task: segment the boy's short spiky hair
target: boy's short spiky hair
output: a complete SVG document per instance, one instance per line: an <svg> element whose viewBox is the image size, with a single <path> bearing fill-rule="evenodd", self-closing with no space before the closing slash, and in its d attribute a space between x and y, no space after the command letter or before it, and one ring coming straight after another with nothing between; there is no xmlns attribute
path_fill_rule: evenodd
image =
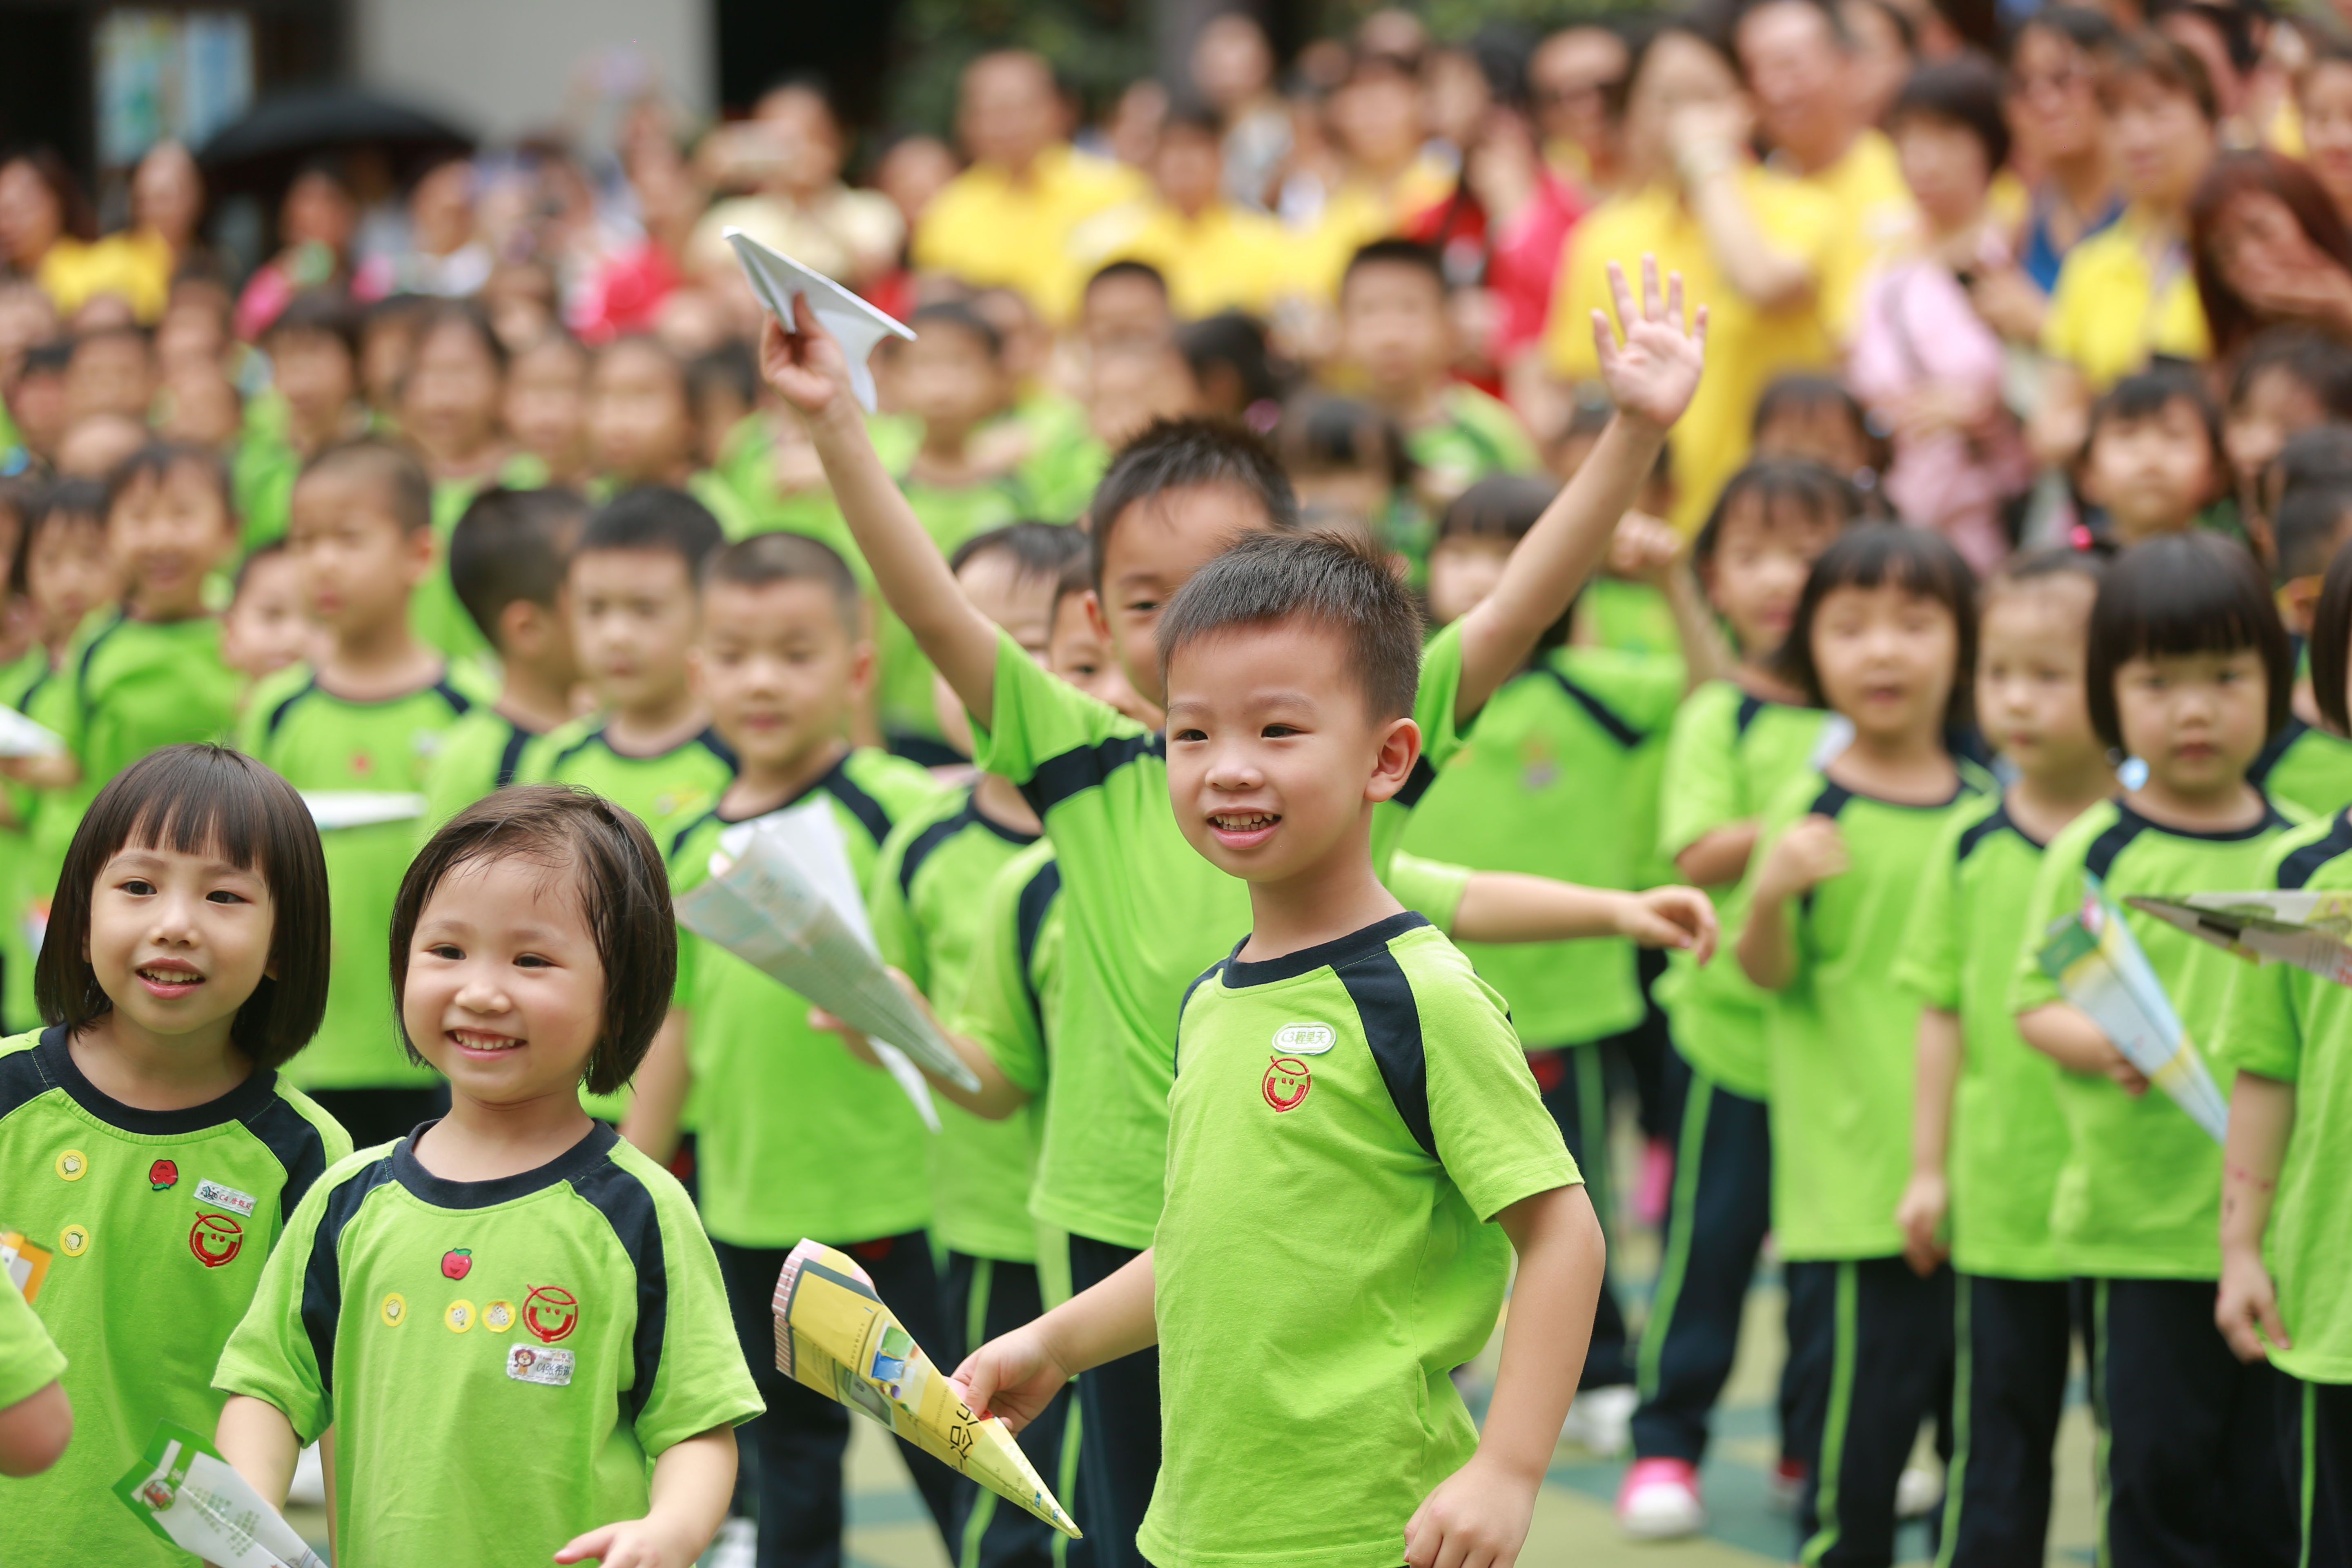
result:
<svg viewBox="0 0 2352 1568"><path fill-rule="evenodd" d="M562 584L569 553L588 512L587 501L575 491L555 487L527 490L494 486L477 494L457 522L446 545L448 570L454 592L474 623L494 648L499 646L499 622L507 607L520 599L552 610Z"/></svg>
<svg viewBox="0 0 2352 1568"><path fill-rule="evenodd" d="M51 906L49 928L35 969L35 996L44 1022L76 1031L113 1010L86 954L95 888L100 873L114 856L133 843L192 854L208 854L258 875L269 889L273 919L268 957L276 978L265 976L231 1021L231 1041L257 1068L277 1068L308 1045L324 1016L331 944L328 880L320 839L310 811L289 783L261 763L220 745L174 744L151 752L106 783L75 831Z"/></svg>
<svg viewBox="0 0 2352 1568"><path fill-rule="evenodd" d="M1299 506L1290 480L1266 443L1243 428L1210 418L1157 419L1115 456L1099 482L1088 511L1094 586L1100 592L1108 541L1125 514L1135 505L1171 490L1218 485L1231 486L1248 493L1262 508L1267 525L1277 531L1296 531L1299 525Z"/></svg>
<svg viewBox="0 0 2352 1568"><path fill-rule="evenodd" d="M648 485L628 489L592 514L581 532L572 557L598 551L667 552L679 556L690 580L698 578L710 558L725 544L724 530L710 510L688 492L671 487Z"/></svg>
<svg viewBox="0 0 2352 1568"><path fill-rule="evenodd" d="M151 440L119 463L106 478L106 506L109 513L131 487L143 479L161 484L171 472L184 468L200 474L232 515L234 509L229 469L219 455L207 447L163 440Z"/></svg>
<svg viewBox="0 0 2352 1568"><path fill-rule="evenodd" d="M1342 637L1348 647L1347 667L1359 675L1370 711L1377 721L1411 715L1419 683L1423 623L1421 606L1372 542L1354 532L1315 531L1248 534L1197 571L1174 595L1159 628L1158 642L1163 687L1174 656L1188 645L1225 631L1301 619Z"/></svg>
<svg viewBox="0 0 2352 1568"><path fill-rule="evenodd" d="M432 488L430 478L416 457L406 448L375 437L361 437L331 444L314 456L302 468L302 477L347 468L362 473L380 487L386 511L397 521L404 533L411 534L431 526Z"/></svg>
<svg viewBox="0 0 2352 1568"><path fill-rule="evenodd" d="M2263 660L2267 689L2266 735L2275 735L2288 724L2295 663L2266 575L2243 546L2211 533L2192 532L2155 538L2122 552L2103 576L2091 617L2085 676L2087 704L2094 730L2110 747L2125 748L2116 692L2120 666L2135 658L2256 650Z"/></svg>
<svg viewBox="0 0 2352 1568"><path fill-rule="evenodd" d="M472 804L439 830L412 862L396 896L390 929L390 956L395 1021L411 1060L424 1062L401 1017L413 941L423 912L442 882L466 866L515 857L540 864L557 886L567 883L576 894L604 972L603 1027L586 1062L583 1081L592 1093L613 1093L633 1077L665 1017L676 979L677 930L665 865L644 824L635 815L583 790L556 784L510 785Z"/></svg>
<svg viewBox="0 0 2352 1568"><path fill-rule="evenodd" d="M1002 525L967 539L955 549L948 560L951 574L960 574L971 561L987 554L1002 554L1013 561L1017 576L1052 582L1063 580L1074 563L1083 564L1088 553L1085 533L1074 525L1025 520Z"/></svg>
<svg viewBox="0 0 2352 1568"><path fill-rule="evenodd" d="M793 532L780 531L758 534L721 548L707 559L700 582L704 590L721 584L753 588L787 581L814 581L827 591L845 634L854 641L864 635L860 589L843 556L823 542Z"/></svg>

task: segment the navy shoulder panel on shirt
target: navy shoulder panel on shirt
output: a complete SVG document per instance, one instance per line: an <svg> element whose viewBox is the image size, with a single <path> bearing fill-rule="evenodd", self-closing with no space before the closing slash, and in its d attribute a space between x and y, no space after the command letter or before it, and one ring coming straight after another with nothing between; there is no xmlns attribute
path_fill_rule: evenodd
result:
<svg viewBox="0 0 2352 1568"><path fill-rule="evenodd" d="M1232 953L1210 965L1187 986L1180 1003L1176 1029L1176 1047L1171 1056L1171 1071L1181 1072L1181 1037L1182 1021L1192 995L1205 984L1222 974L1233 961ZM1242 944L1238 942L1234 952L1237 953Z"/></svg>
<svg viewBox="0 0 2352 1568"><path fill-rule="evenodd" d="M732 773L740 771L740 754L711 727L707 727L696 739Z"/></svg>
<svg viewBox="0 0 2352 1568"><path fill-rule="evenodd" d="M2329 861L2352 851L2352 811L2339 812L2326 835L2294 850L2283 858L2277 871L2277 887L2284 890L2296 890L2306 887L2310 878Z"/></svg>
<svg viewBox="0 0 2352 1568"><path fill-rule="evenodd" d="M1822 788L1808 809L1808 814L1823 816L1834 819L1854 797L1853 792L1834 782L1825 779Z"/></svg>
<svg viewBox="0 0 2352 1568"><path fill-rule="evenodd" d="M1958 837L1955 862L1964 862L1981 843L2003 829L2014 830L2031 845L2034 842L2021 832L2010 817L2004 805L2000 805L1962 830Z"/></svg>
<svg viewBox="0 0 2352 1568"><path fill-rule="evenodd" d="M666 864L675 858L689 837L707 821L718 820L725 826L725 819L719 817L715 807L702 813L688 822L673 836L664 857Z"/></svg>
<svg viewBox="0 0 2352 1568"><path fill-rule="evenodd" d="M2126 811L2120 814L2116 821L2102 831L2086 848L2084 864L2086 871L2104 881L2109 876L2115 858L2149 825L2136 813Z"/></svg>
<svg viewBox="0 0 2352 1568"><path fill-rule="evenodd" d="M25 1049L0 1056L0 1120L5 1118L56 1087L42 1070L37 1049Z"/></svg>
<svg viewBox="0 0 2352 1568"><path fill-rule="evenodd" d="M509 734L500 753L493 789L503 789L511 784L522 755L533 737L530 732L509 719Z"/></svg>
<svg viewBox="0 0 2352 1568"><path fill-rule="evenodd" d="M1071 749L1042 762L1028 783L1020 787L1025 799L1041 816L1054 805L1104 783L1112 773L1147 755L1165 756L1165 735L1158 733L1115 736L1098 742Z"/></svg>
<svg viewBox="0 0 2352 1568"><path fill-rule="evenodd" d="M1587 715L1620 745L1629 750L1639 746L1645 738L1644 732L1629 722L1612 710L1595 694L1556 668L1547 664L1537 667L1566 695L1578 704Z"/></svg>
<svg viewBox="0 0 2352 1568"><path fill-rule="evenodd" d="M127 622L127 616L119 608L110 621L98 632L85 647L76 668L76 683L78 695L86 705L88 697L87 689L92 665L100 649Z"/></svg>
<svg viewBox="0 0 2352 1568"><path fill-rule="evenodd" d="M328 1195L305 1267L300 1313L305 1334L312 1349L322 1394L331 1396L336 1332L342 1294L339 1253L342 1234L375 1190L395 1181L393 1155L389 1150L381 1157L351 1172Z"/></svg>
<svg viewBox="0 0 2352 1568"><path fill-rule="evenodd" d="M319 689L314 676L284 699L270 711L265 726L265 737L274 739L292 709L303 699Z"/></svg>
<svg viewBox="0 0 2352 1568"><path fill-rule="evenodd" d="M881 803L847 775L845 766L837 764L819 784L856 817L871 837L877 847L888 837L893 826L890 816Z"/></svg>
<svg viewBox="0 0 2352 1568"><path fill-rule="evenodd" d="M1386 943L1334 971L1357 1007L1362 1030L1391 1100L1414 1141L1433 1158L1438 1156L1429 1109L1425 1047L1417 1005L1409 979Z"/></svg>
<svg viewBox="0 0 2352 1568"><path fill-rule="evenodd" d="M247 1128L270 1150L286 1172L279 1200L281 1222L289 1217L299 1203L326 1170L328 1163L323 1137L319 1128L277 1093L244 1121Z"/></svg>
<svg viewBox="0 0 2352 1568"><path fill-rule="evenodd" d="M1768 703L1763 698L1743 693L1735 710L1734 722L1735 737L1743 737Z"/></svg>
<svg viewBox="0 0 2352 1568"><path fill-rule="evenodd" d="M1038 1023L1041 1035L1045 1033L1045 1016L1034 968L1035 953L1045 915L1062 888L1057 859L1047 859L1023 888L1016 904L1016 950L1024 994L1033 1016Z"/></svg>
<svg viewBox="0 0 2352 1568"><path fill-rule="evenodd" d="M591 728L576 741L558 751L549 762L548 768L551 773L563 767L591 745L604 741L604 726L598 725Z"/></svg>
<svg viewBox="0 0 2352 1568"><path fill-rule="evenodd" d="M450 684L446 677L436 681L431 689L450 709L453 716L460 717L469 712L473 705L472 700Z"/></svg>
<svg viewBox="0 0 2352 1568"><path fill-rule="evenodd" d="M667 1315L666 1257L656 1201L640 1178L609 1158L572 1180L573 1190L604 1215L631 1262L636 1283L636 1316L632 1343L634 1377L625 1396L632 1416L640 1413L652 1393L663 1354Z"/></svg>
<svg viewBox="0 0 2352 1568"><path fill-rule="evenodd" d="M1405 783L1391 798L1399 805L1408 810L1415 807L1438 777L1437 771L1424 753L1418 755Z"/></svg>
<svg viewBox="0 0 2352 1568"><path fill-rule="evenodd" d="M2247 781L2260 789L2264 788L2267 778L2290 749L2313 728L2300 719L2290 715L2288 723L2268 741L2246 771Z"/></svg>
<svg viewBox="0 0 2352 1568"><path fill-rule="evenodd" d="M940 846L979 819L968 796L964 805L957 811L931 824L908 844L898 868L898 879L902 894L911 904L913 898L913 882L921 866Z"/></svg>

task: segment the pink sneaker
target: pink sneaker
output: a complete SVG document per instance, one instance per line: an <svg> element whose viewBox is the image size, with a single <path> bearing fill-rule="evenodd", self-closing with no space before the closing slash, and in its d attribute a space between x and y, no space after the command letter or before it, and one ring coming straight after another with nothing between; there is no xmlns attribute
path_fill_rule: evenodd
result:
<svg viewBox="0 0 2352 1568"><path fill-rule="evenodd" d="M1638 1224L1654 1228L1663 1223L1670 1201L1675 1170L1674 1146L1664 1139L1650 1139L1645 1143L1633 1202Z"/></svg>
<svg viewBox="0 0 2352 1568"><path fill-rule="evenodd" d="M1638 1459L1628 1471L1618 1495L1615 1510L1624 1535L1636 1540L1668 1540L1694 1535L1705 1527L1707 1519L1700 1497L1697 1471L1693 1464L1672 1457Z"/></svg>

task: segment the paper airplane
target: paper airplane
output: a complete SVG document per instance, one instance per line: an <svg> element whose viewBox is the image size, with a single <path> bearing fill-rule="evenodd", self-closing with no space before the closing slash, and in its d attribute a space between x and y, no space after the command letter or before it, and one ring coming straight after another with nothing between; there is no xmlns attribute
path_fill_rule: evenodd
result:
<svg viewBox="0 0 2352 1568"><path fill-rule="evenodd" d="M2137 896L2126 899L2128 905L2163 920L2203 941L2256 963L2284 962L2339 984L2352 985L2352 899L2338 890L2278 889L2274 890L2199 892L2181 901Z"/></svg>
<svg viewBox="0 0 2352 1568"><path fill-rule="evenodd" d="M21 758L56 755L64 752L66 746L59 736L16 710L0 705L0 757Z"/></svg>
<svg viewBox="0 0 2352 1568"><path fill-rule="evenodd" d="M877 410L877 395L867 358L885 334L912 342L915 331L830 279L766 246L738 227L727 226L722 236L734 248L752 287L761 302L790 331L793 324L793 300L805 295L819 321L839 342L846 358L852 391L868 414Z"/></svg>

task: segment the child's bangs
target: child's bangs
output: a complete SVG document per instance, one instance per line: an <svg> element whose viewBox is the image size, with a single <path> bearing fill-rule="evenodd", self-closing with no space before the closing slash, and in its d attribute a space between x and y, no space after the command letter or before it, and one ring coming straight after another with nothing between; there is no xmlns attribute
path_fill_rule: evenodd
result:
<svg viewBox="0 0 2352 1568"><path fill-rule="evenodd" d="M190 745L157 752L142 761L142 789L116 792L94 805L89 831L101 856L110 857L132 845L185 854L208 856L268 879L286 856L278 837L286 830L290 787L266 770L218 747ZM308 817L297 796L291 805Z"/></svg>
<svg viewBox="0 0 2352 1568"><path fill-rule="evenodd" d="M2137 580L2129 583L2129 616L2116 616L2101 632L2109 636L2116 661L2203 654L2229 654L2265 647L2276 613L2267 595L2249 591L2251 585L2236 574L2214 571L2208 563L2201 569L2162 574L2133 574Z"/></svg>
<svg viewBox="0 0 2352 1568"><path fill-rule="evenodd" d="M1725 530L1736 516L1756 521L1769 532L1785 526L1842 528L1860 512L1859 500L1851 484L1822 462L1809 458L1775 457L1752 459L1727 481L1693 545L1694 557L1704 560L1714 556Z"/></svg>
<svg viewBox="0 0 2352 1568"><path fill-rule="evenodd" d="M1937 600L1965 623L1973 596L1973 577L1964 560L1938 535L1897 525L1883 525L1849 531L1815 563L1814 575L1818 597L1844 586L1869 590L1889 585L1908 594Z"/></svg>

